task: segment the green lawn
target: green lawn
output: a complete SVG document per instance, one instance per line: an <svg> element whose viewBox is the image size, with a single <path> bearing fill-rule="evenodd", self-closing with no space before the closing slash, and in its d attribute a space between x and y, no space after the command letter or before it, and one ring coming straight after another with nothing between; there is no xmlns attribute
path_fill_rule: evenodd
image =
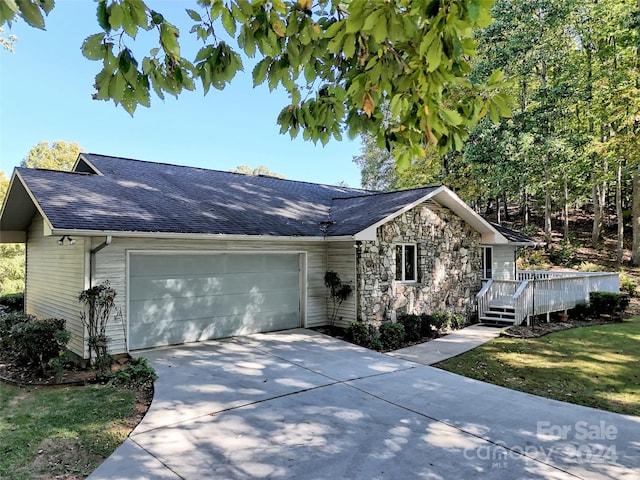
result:
<svg viewBox="0 0 640 480"><path fill-rule="evenodd" d="M461 375L537 395L614 412L640 416L640 316L618 323L576 328L554 333L535 339L498 338L462 355L440 363L435 366Z"/></svg>
<svg viewBox="0 0 640 480"><path fill-rule="evenodd" d="M135 392L106 386L99 386L21 389L0 383L0 479L9 480L48 478L64 474L64 478L83 478L89 474L124 441L131 427L127 420L136 405Z"/></svg>

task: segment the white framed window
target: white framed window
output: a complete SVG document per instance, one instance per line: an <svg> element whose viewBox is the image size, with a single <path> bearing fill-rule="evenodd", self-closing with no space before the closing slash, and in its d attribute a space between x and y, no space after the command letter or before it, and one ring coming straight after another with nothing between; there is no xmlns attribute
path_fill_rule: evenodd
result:
<svg viewBox="0 0 640 480"><path fill-rule="evenodd" d="M492 279L492 270L493 254L492 247L484 246L482 249L482 279Z"/></svg>
<svg viewBox="0 0 640 480"><path fill-rule="evenodd" d="M396 247L396 271L395 280L402 282L417 282L417 246L414 244L398 244Z"/></svg>

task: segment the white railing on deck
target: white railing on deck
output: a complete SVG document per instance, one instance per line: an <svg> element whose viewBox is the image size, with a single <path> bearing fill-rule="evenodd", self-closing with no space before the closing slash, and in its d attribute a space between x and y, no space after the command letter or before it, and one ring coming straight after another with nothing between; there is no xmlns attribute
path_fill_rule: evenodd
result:
<svg viewBox="0 0 640 480"><path fill-rule="evenodd" d="M570 309L581 303L588 303L590 292L601 291L619 293L619 277L618 273L602 272L529 271L518 271L518 281L490 280L477 295L479 317L482 317L492 304L511 305L515 310L515 323L520 324L531 315L537 315L566 310Z"/></svg>

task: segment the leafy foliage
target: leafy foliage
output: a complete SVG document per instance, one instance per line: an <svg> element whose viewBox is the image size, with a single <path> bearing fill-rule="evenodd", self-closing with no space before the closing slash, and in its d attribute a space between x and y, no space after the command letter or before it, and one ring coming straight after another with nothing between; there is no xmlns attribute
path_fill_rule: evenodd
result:
<svg viewBox="0 0 640 480"><path fill-rule="evenodd" d="M75 163L78 156L82 151L82 148L75 142L55 141L51 144L43 140L30 149L26 156L21 163L21 167L46 169L55 170L70 171Z"/></svg>
<svg viewBox="0 0 640 480"><path fill-rule="evenodd" d="M102 65L95 79L95 99L112 100L133 115L138 105L150 106L152 90L160 99L195 89L196 82L200 82L205 93L212 88L223 89L243 67L241 54L260 57L252 72L254 85L267 84L270 90L280 87L288 92L291 102L283 108L277 120L283 133L325 143L331 138L340 139L345 132L353 136L367 131L375 136L380 146L397 147L399 157L406 166L430 143L442 150L461 147L468 128L487 112L493 119L510 113L507 95L500 90L504 83L500 72L489 77L483 86L472 81L470 60L475 52L474 29L488 25L491 20L489 13L493 0L450 0L423 2L372 0L267 1L259 0L214 0L196 2L186 13L193 23L190 31L203 45L191 60L183 56L181 32L161 12L153 10L142 0L97 0L97 21L101 31L88 37L82 45L83 56ZM0 25L12 22L18 15L34 27L44 28L44 17L53 7L53 0L40 1L1 2ZM145 55L138 50L135 40L142 33L153 34L155 46ZM387 101L392 116L384 118L381 107Z"/></svg>
<svg viewBox="0 0 640 480"><path fill-rule="evenodd" d="M45 372L50 361L60 356L70 338L70 334L65 328L65 319L49 319L41 320L28 316L23 321L19 321L12 326L10 333L10 347L19 362L39 368L41 373Z"/></svg>
<svg viewBox="0 0 640 480"><path fill-rule="evenodd" d="M407 340L412 342L420 340L422 336L422 316L414 314L402 314L398 315L397 322L403 325L405 332L406 341Z"/></svg>
<svg viewBox="0 0 640 480"><path fill-rule="evenodd" d="M80 293L78 299L86 308L80 313L81 319L87 330L87 339L89 350L89 360L95 359L95 365L101 373L107 370L111 365L112 359L108 352L108 345L109 339L106 334L106 330L108 322L115 308L115 300L116 292L110 285L107 280L101 284L89 288Z"/></svg>
<svg viewBox="0 0 640 480"><path fill-rule="evenodd" d="M136 388L147 385L151 385L157 378L157 374L153 368L149 363L148 359L140 357L131 359L129 364L115 371L107 372L105 378L110 385L114 386L132 388Z"/></svg>
<svg viewBox="0 0 640 480"><path fill-rule="evenodd" d="M4 307L10 312L22 312L24 309L24 293L15 293L13 294L7 294L0 297L0 306Z"/></svg>
<svg viewBox="0 0 640 480"><path fill-rule="evenodd" d="M622 295L611 292L591 292L589 296L591 310L597 315L607 314L614 315L618 315L625 309L628 302L623 303L622 299Z"/></svg>
<svg viewBox="0 0 640 480"><path fill-rule="evenodd" d="M253 168L247 165L241 165L230 171L233 173L238 173L247 175L258 176L265 176L283 179L287 179L284 175L274 172L273 172L263 165Z"/></svg>
<svg viewBox="0 0 640 480"><path fill-rule="evenodd" d="M324 278L325 287L329 288L329 294L333 304L333 308L330 317L330 324L334 325L337 318L340 307L345 300L350 296L353 290L352 286L348 284L343 284L338 274L332 271L326 271Z"/></svg>
<svg viewBox="0 0 640 480"><path fill-rule="evenodd" d="M347 337L355 344L374 350L382 350L382 345L380 341L377 337L377 333L376 328L372 325L361 322L352 322L347 330Z"/></svg>
<svg viewBox="0 0 640 480"><path fill-rule="evenodd" d="M405 329L403 324L394 322L386 322L381 324L379 328L380 336L380 340L384 349L393 350L400 348L405 340Z"/></svg>

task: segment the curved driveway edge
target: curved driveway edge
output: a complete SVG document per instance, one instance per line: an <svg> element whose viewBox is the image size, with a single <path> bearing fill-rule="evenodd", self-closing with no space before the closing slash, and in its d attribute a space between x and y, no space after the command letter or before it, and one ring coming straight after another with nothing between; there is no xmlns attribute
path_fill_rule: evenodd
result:
<svg viewBox="0 0 640 480"><path fill-rule="evenodd" d="M88 478L93 479L269 479L384 479L417 478L440 479L461 478L520 479L534 478L635 479L640 468L640 419L546 399L461 377L441 370L367 350L309 330L297 329L143 352L159 373L152 407L127 441Z"/></svg>

